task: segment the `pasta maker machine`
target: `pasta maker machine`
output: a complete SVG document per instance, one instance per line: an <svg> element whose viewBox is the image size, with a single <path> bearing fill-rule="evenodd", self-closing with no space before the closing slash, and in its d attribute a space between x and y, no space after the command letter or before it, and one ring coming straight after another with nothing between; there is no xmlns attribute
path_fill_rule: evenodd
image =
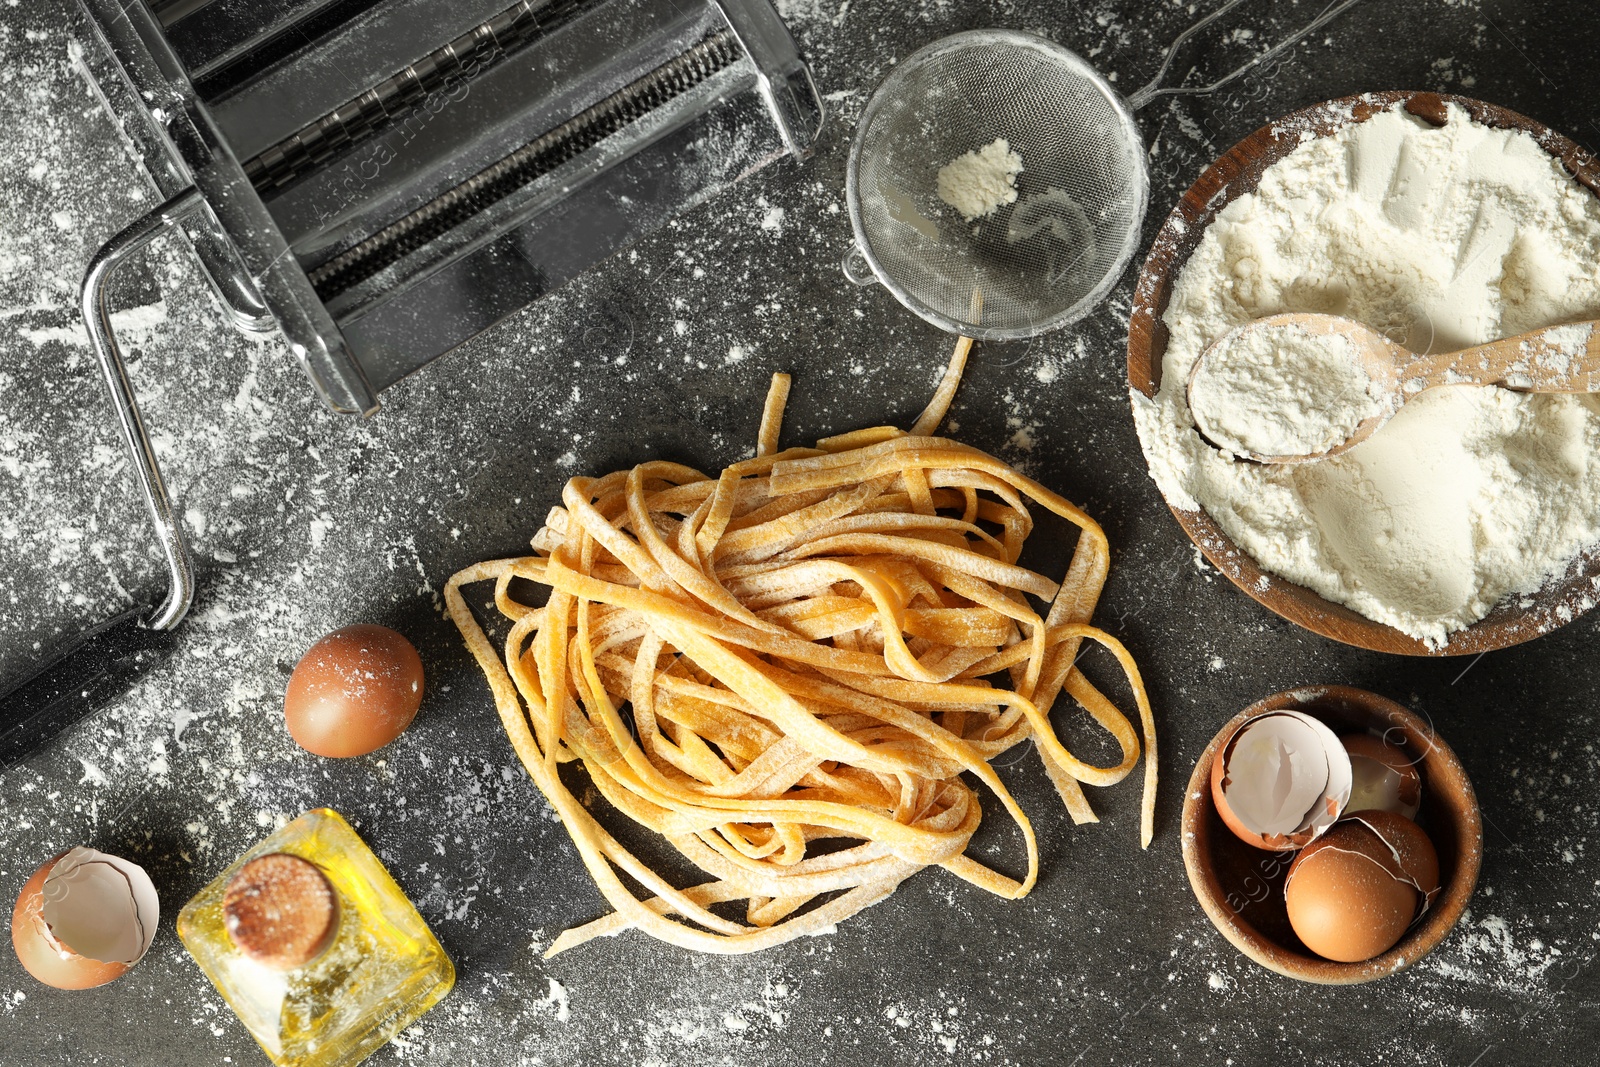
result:
<svg viewBox="0 0 1600 1067"><path fill-rule="evenodd" d="M107 284L118 267L171 225L183 228L222 307L241 331L281 334L322 398L336 411L371 414L382 390L722 189L779 158L808 158L822 127L824 107L809 70L770 0L78 0L97 45L81 52L91 82L162 202L107 243L87 267L82 310L168 566L165 600L98 625L0 701L0 768L119 692L185 614L193 597L193 568L111 325Z"/></svg>
<svg viewBox="0 0 1600 1067"><path fill-rule="evenodd" d="M183 215L206 274L240 329L281 331L322 397L336 410L371 413L381 390L734 181L783 155L809 156L822 120L822 103L793 41L768 0L289 0L287 0L80 0L102 45L90 72L162 197L166 216Z"/></svg>

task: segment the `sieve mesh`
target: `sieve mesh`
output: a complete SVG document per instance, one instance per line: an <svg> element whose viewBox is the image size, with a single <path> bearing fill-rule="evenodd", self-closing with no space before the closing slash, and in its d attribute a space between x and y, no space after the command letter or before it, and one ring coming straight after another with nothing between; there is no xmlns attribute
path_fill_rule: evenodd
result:
<svg viewBox="0 0 1600 1067"><path fill-rule="evenodd" d="M876 276L912 310L945 329L982 339L1029 337L1080 318L1095 306L1117 281L1136 248L1148 194L1142 140L1124 103L1088 63L1064 48L1028 34L984 29L947 37L903 60L876 93L863 116L850 159L847 192L858 246ZM969 224L938 197L937 176L941 166L998 138L1005 138L1022 159L1015 202Z"/></svg>

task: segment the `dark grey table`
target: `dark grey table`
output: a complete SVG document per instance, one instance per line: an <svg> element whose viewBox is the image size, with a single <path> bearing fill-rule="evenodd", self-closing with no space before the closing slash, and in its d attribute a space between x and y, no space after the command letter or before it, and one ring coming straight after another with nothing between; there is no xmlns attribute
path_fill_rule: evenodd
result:
<svg viewBox="0 0 1600 1067"><path fill-rule="evenodd" d="M282 818L325 803L353 818L457 960L457 991L372 1063L506 1064L1273 1063L1592 1063L1600 1033L1597 1010L1597 616L1481 661L1408 662L1339 646L1278 621L1200 563L1146 475L1127 409L1122 349L1133 271L1099 314L1045 340L980 349L952 414L954 435L1003 456L1085 506L1111 534L1115 568L1097 619L1136 651L1157 705L1163 781L1153 848L1137 849L1137 782L1091 795L1103 823L1073 828L1031 756L1004 769L1037 823L1045 872L1031 898L1005 903L935 870L830 935L740 959L693 956L632 933L544 962L540 951L562 929L606 910L559 825L511 755L482 681L441 611L438 589L459 565L519 550L568 477L663 455L715 470L751 448L768 374L795 372L787 441L916 415L950 346L879 290L854 289L836 267L850 237L841 187L849 135L867 96L897 57L952 31L997 24L1048 33L1133 85L1151 73L1162 44L1192 17L1185 4L1043 0L784 0L837 115L818 159L769 171L398 386L377 418L359 423L323 411L280 344L243 341L223 325L185 251L167 240L150 257L161 291L132 292L135 376L203 569L200 596L174 657L118 705L0 779L0 894L6 905L36 863L84 842L142 861L161 889L165 913L156 946L136 971L100 991L64 994L37 985L0 951L0 1064L255 1064L262 1056L178 944L170 923L184 900ZM1473 773L1488 826L1483 874L1471 911L1441 948L1406 974L1357 989L1310 989L1269 974L1235 954L1204 918L1182 874L1176 822L1191 762L1221 722L1266 692L1314 681L1361 684L1427 712ZM145 524L74 307L80 270L94 247L150 204L71 62L81 28L67 3L9 0L0 12L0 671L13 676L53 644L160 582ZM1600 140L1592 72L1600 32L1585 4L1502 0L1368 1L1261 79L1214 99L1183 99L1140 115L1152 150L1152 229L1206 162L1268 119L1304 104L1365 89L1432 88L1472 93L1532 115L1592 145ZM416 725L388 751L348 762L324 762L294 748L280 725L284 678L312 636L358 619L394 624L420 644L431 686ZM1188 78L1221 71L1321 5L1260 0L1180 60ZM1086 754L1108 755L1102 740L1073 721L1065 731ZM1015 868L1015 840L996 829L983 847Z"/></svg>

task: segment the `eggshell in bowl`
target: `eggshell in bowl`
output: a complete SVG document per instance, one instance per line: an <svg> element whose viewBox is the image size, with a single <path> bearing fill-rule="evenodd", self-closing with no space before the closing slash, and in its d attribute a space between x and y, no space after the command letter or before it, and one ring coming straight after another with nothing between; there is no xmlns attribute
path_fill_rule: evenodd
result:
<svg viewBox="0 0 1600 1067"><path fill-rule="evenodd" d="M1420 897L1414 886L1393 876L1375 857L1382 846L1361 822L1345 822L1335 827L1295 858L1284 890L1290 925L1308 949L1327 959L1350 964L1380 955L1398 942L1417 914Z"/></svg>
<svg viewBox="0 0 1600 1067"><path fill-rule="evenodd" d="M1396 813L1408 819L1415 819L1421 803L1421 777L1414 760L1399 746L1382 737L1363 733L1346 735L1340 739L1350 757L1353 775L1353 785L1349 806L1350 810L1378 809Z"/></svg>
<svg viewBox="0 0 1600 1067"><path fill-rule="evenodd" d="M1218 816L1241 841L1263 850L1287 852L1302 848L1323 834L1342 814L1351 792L1351 762L1345 749L1331 729L1313 717L1294 710L1276 710L1247 719L1232 734L1211 766L1211 789Z"/></svg>

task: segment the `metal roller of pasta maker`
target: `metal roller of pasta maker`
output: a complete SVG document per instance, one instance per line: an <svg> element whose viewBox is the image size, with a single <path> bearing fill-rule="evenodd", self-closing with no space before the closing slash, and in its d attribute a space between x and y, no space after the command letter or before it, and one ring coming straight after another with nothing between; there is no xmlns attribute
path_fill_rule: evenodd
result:
<svg viewBox="0 0 1600 1067"><path fill-rule="evenodd" d="M0 701L0 770L117 694L165 652L194 595L193 567L111 325L108 283L117 267L171 226L184 230L222 306L239 330L282 334L321 397L336 411L372 414L384 389L686 210L776 159L809 157L822 127L823 105L808 68L769 0L83 0L81 0L99 47L83 50L92 82L163 203L110 240L89 264L82 289L83 313L167 564L169 587L158 605L137 607L86 632Z"/></svg>

